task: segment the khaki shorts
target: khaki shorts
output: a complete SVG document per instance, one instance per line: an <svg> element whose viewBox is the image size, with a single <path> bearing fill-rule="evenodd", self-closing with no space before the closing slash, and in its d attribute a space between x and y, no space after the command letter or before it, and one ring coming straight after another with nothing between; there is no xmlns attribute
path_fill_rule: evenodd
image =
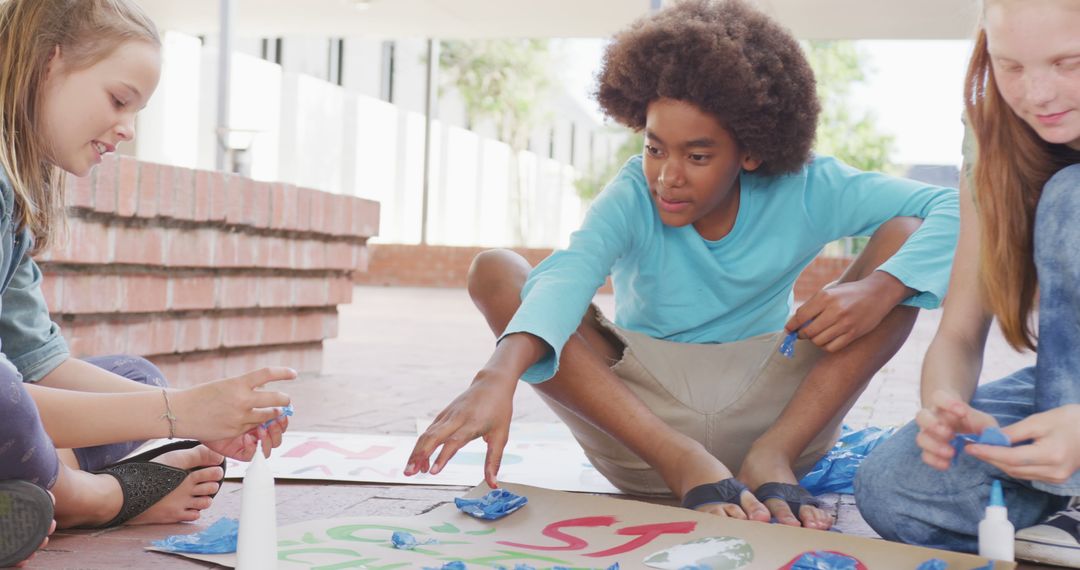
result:
<svg viewBox="0 0 1080 570"><path fill-rule="evenodd" d="M586 322L611 332L622 345L622 358L611 365L611 369L652 411L669 425L699 442L736 474L752 443L771 426L823 352L806 339L797 341L794 358L789 359L777 353L785 331L722 344L692 344L658 340L643 334L619 328L607 319L593 305L586 316ZM540 395L569 427L590 461L612 484L625 492L638 495L670 496L671 492L655 470L619 442L539 391ZM796 477L801 477L833 446L839 436L842 418L853 403L854 397L810 444L795 464Z"/></svg>

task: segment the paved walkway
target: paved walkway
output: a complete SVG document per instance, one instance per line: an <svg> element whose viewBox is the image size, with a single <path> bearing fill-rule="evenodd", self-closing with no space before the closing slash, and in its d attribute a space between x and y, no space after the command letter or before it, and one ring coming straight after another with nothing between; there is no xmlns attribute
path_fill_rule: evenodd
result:
<svg viewBox="0 0 1080 570"><path fill-rule="evenodd" d="M342 307L339 338L327 342L323 375L301 378L288 388L298 412L291 423L292 429L398 434L415 434L415 417L434 417L470 380L487 358L494 343L483 320L462 289L441 289L357 287L352 305ZM281 482L277 484L278 516L281 525L317 518L369 515L408 515L422 513L462 493L463 487L449 487ZM30 568L64 569L151 568L163 569L209 567L213 566L142 550L151 540L196 530L191 524L58 532L46 550L38 554ZM853 427L902 424L916 412L919 365L935 330L941 312L923 312L908 343L871 383L849 415L847 423ZM984 376L992 380L1033 361L1033 357L1012 353L995 330L988 350ZM514 420L536 422L558 421L531 389L518 389L514 410ZM872 535L857 513L850 496L832 496L829 503L837 509L837 526L846 533ZM211 509L202 518L207 521L239 516L240 484L226 483ZM613 299L602 295L596 301L610 315L613 311Z"/></svg>

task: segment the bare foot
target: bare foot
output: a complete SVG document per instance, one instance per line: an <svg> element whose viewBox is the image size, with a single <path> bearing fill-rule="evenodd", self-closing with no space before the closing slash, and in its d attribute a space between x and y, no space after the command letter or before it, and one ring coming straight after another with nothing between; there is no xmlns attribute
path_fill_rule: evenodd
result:
<svg viewBox="0 0 1080 570"><path fill-rule="evenodd" d="M716 482L732 477L731 472L715 457L704 448L695 442L691 446L668 463L678 468L667 473L660 469L661 474L679 497L685 497L688 492L697 486ZM696 510L707 513L739 519L767 522L770 517L768 510L757 500L751 492L747 491L741 494L738 503L715 503L699 506Z"/></svg>
<svg viewBox="0 0 1080 570"><path fill-rule="evenodd" d="M153 459L154 462L186 470L194 469L177 488L144 512L130 520L125 524L163 524L198 520L201 511L209 507L211 503L210 495L218 491L220 479L225 475L219 465L224 457L200 445L193 448L169 452ZM61 473L53 489L57 500L56 519L61 528L80 526L97 526L108 522L119 513L123 503L123 497L119 481L109 474L93 474L73 469L61 464Z"/></svg>
<svg viewBox="0 0 1080 570"><path fill-rule="evenodd" d="M799 484L789 463L781 454L772 452L766 449L752 448L743 463L738 477L753 490L765 483L772 482ZM763 502L777 522L791 526L801 526L812 529L827 530L834 524L832 514L812 505L801 505L797 518L786 502L780 499L767 499Z"/></svg>

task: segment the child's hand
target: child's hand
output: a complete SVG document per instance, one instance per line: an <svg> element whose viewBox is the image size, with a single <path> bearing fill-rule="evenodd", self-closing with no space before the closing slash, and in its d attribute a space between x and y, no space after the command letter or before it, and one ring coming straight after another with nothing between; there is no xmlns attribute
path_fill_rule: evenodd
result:
<svg viewBox="0 0 1080 570"><path fill-rule="evenodd" d="M828 352L837 352L878 326L884 318L895 306L892 295L884 294L883 287L893 288L897 285L903 286L896 278L876 270L871 276L857 281L830 285L815 294L800 307L784 326L791 333L806 324L799 332L799 337L807 339Z"/></svg>
<svg viewBox="0 0 1080 570"><path fill-rule="evenodd" d="M269 458L271 454L271 450L281 445L283 433L287 430L289 421L287 417L281 417L270 424L268 428L259 427L237 437L205 442L202 443L210 449L225 456L242 461L250 461L258 450L260 441L264 457Z"/></svg>
<svg viewBox="0 0 1080 570"><path fill-rule="evenodd" d="M921 429L915 441L923 451L922 458L927 465L943 471L948 469L955 454L955 450L952 445L953 438L959 433L980 433L988 427L998 426L996 419L989 415L973 408L967 403L948 392L938 391L932 396L929 407L921 409L916 416L916 423ZM964 450L971 450L973 446L969 445Z"/></svg>
<svg viewBox="0 0 1080 570"><path fill-rule="evenodd" d="M268 367L239 376L206 383L171 393L171 397L177 435L204 441L214 441L236 438L250 433L253 439L259 437L256 429L262 424L275 418L280 414L280 409L290 403L289 395L275 391L262 391L257 389L270 382L295 379L296 371L282 367Z"/></svg>
<svg viewBox="0 0 1080 570"><path fill-rule="evenodd" d="M434 475L440 472L458 450L477 437L483 437L488 444L484 470L486 483L492 488L497 488L497 475L508 436L516 378L488 375L481 372L469 387L441 412L435 420L419 438L411 454L404 472L406 476L429 472ZM441 444L442 448L434 464L429 464L430 457Z"/></svg>
<svg viewBox="0 0 1080 570"><path fill-rule="evenodd" d="M1032 440L1031 444L1012 447L970 444L965 448L966 452L997 467L1010 476L1018 479L1042 481L1057 484L1063 483L1080 468L1080 405L1070 404L1030 416L1001 430L1014 442Z"/></svg>

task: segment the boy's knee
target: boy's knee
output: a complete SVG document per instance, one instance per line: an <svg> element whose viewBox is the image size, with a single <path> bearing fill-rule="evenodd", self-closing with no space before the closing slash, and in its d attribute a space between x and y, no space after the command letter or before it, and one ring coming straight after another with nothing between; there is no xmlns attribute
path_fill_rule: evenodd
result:
<svg viewBox="0 0 1080 570"><path fill-rule="evenodd" d="M467 288L471 297L475 299L486 294L490 289L494 285L508 279L520 280L519 287L523 284L531 268L526 260L515 252L505 249L492 249L481 252L474 258L467 275Z"/></svg>

